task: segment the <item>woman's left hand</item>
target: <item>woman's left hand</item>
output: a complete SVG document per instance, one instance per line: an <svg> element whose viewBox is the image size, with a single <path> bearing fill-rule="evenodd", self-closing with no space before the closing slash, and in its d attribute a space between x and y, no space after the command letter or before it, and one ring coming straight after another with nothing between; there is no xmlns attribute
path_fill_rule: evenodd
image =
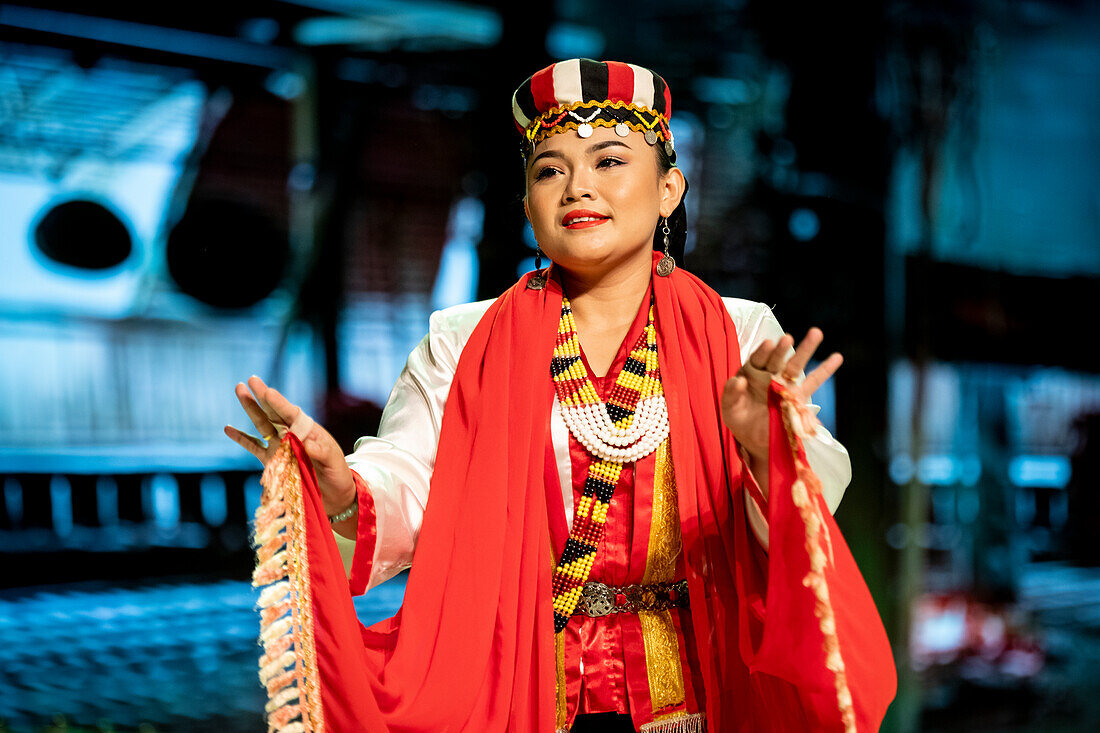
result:
<svg viewBox="0 0 1100 733"><path fill-rule="evenodd" d="M726 382L721 399L721 412L723 421L740 445L754 457L765 458L768 452L768 414L767 397L770 383L774 378L786 385L794 397L804 403L840 366L843 360L839 353L833 353L819 365L799 384L794 382L824 338L822 331L815 327L810 329L791 357L787 360L786 355L795 340L790 334L784 334L776 344L766 339L742 366L737 375ZM811 434L820 423L816 417L806 412L803 416L803 428Z"/></svg>

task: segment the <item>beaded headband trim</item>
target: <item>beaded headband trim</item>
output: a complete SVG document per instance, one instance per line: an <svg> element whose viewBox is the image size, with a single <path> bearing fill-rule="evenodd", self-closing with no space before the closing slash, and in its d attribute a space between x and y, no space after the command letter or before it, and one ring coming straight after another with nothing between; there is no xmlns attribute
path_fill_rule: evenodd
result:
<svg viewBox="0 0 1100 733"><path fill-rule="evenodd" d="M629 102L604 100L597 102L579 102L555 107L532 121L524 131L521 143L521 153L525 159L529 157L538 143L555 134L573 130L582 138L590 137L595 127L614 128L618 136L625 137L632 131L642 133L648 144L653 145L661 142L670 160L675 164L674 138L664 116L646 107Z"/></svg>

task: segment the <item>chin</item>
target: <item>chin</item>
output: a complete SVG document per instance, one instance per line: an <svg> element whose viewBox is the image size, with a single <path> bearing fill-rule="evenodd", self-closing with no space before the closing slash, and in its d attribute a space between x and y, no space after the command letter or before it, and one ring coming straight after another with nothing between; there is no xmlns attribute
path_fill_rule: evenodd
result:
<svg viewBox="0 0 1100 733"><path fill-rule="evenodd" d="M559 257L554 259L567 267L597 265L616 259L614 247L571 247L561 252Z"/></svg>
<svg viewBox="0 0 1100 733"><path fill-rule="evenodd" d="M560 256L551 258L563 268L578 270L586 270L605 267L628 261L639 255L635 252L625 252L617 247L612 246L573 248L560 252Z"/></svg>

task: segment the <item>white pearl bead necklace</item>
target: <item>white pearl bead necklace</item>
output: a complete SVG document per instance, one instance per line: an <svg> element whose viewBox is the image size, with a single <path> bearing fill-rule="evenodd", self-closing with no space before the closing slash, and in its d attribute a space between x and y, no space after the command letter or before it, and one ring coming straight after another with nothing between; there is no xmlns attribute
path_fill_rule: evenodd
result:
<svg viewBox="0 0 1100 733"><path fill-rule="evenodd" d="M624 430L615 426L607 412L605 403L563 407L562 416L571 433L594 455L601 459L622 462L636 461L652 453L667 436L669 432L667 406L662 393L640 401L630 426Z"/></svg>

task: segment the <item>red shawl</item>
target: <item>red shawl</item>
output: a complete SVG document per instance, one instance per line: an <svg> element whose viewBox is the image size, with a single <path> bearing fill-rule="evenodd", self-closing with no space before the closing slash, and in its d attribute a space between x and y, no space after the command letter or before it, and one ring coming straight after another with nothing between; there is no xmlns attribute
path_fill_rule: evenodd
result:
<svg viewBox="0 0 1100 733"><path fill-rule="evenodd" d="M551 604L552 557L546 492L561 490L543 479L553 385L547 371L558 327L562 290L554 276L543 290L527 290L526 276L491 304L461 353L444 414L430 493L402 607L395 616L365 629L357 620L345 573L317 492L315 476L298 439L288 432L277 458L265 470L263 503L257 512L256 539L259 562L253 582L263 586L261 679L269 689L268 719L272 730L429 732L456 731L553 731L555 716L555 651ZM668 408L693 621L706 695L709 731L876 730L897 688L890 646L873 601L809 469L799 434L798 407L776 382L770 391L770 554L761 563L745 515L740 462L734 440L720 419L719 398L724 384L741 366L734 325L719 295L691 274L677 268L669 277L654 277L660 369Z"/></svg>

